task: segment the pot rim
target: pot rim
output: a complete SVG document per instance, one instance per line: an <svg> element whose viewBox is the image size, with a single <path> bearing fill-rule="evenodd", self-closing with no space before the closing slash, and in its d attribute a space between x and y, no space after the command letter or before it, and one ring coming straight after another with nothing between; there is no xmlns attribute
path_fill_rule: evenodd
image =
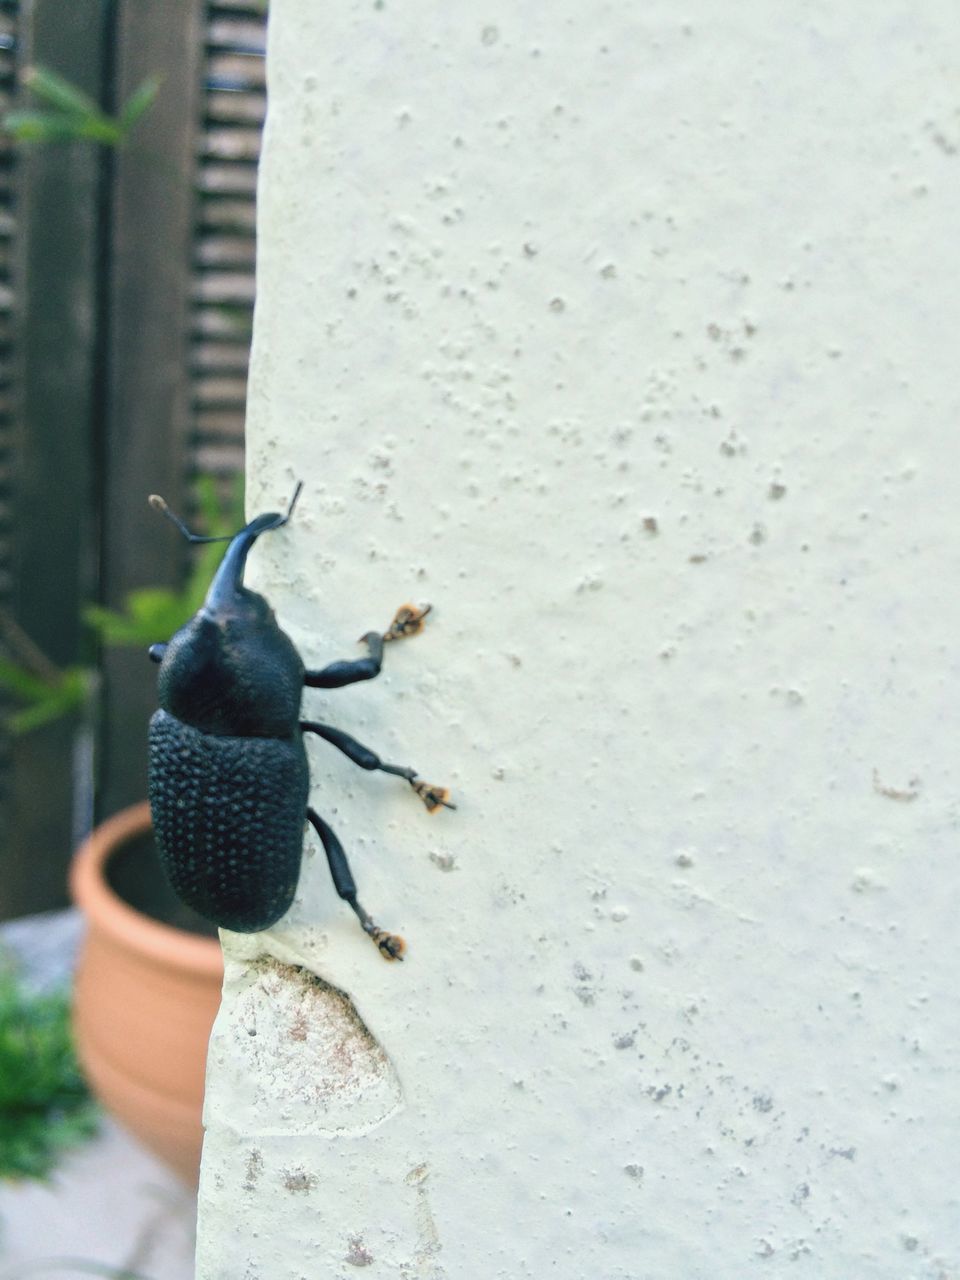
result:
<svg viewBox="0 0 960 1280"><path fill-rule="evenodd" d="M150 802L144 801L120 811L98 825L76 851L68 874L71 896L90 924L126 949L147 957L169 968L194 972L200 976L222 975L223 960L219 942L155 920L131 907L110 888L104 873L105 864L121 846L151 829Z"/></svg>

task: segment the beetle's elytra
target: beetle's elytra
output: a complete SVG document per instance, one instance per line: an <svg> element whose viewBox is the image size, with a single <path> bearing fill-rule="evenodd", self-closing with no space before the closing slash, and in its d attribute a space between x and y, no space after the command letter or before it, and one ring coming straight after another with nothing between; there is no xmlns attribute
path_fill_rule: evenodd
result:
<svg viewBox="0 0 960 1280"><path fill-rule="evenodd" d="M384 643L418 633L430 607L401 606L386 633L370 632L362 637L369 655L308 671L265 598L242 585L247 553L260 534L287 524L301 489L299 484L286 513L261 514L233 536L200 611L166 643L151 646L150 658L159 664L159 706L150 723L149 792L156 841L166 874L180 899L219 926L240 932L258 932L279 920L291 906L299 879L305 818L314 827L324 847L335 887L387 959L402 959L403 939L378 927L360 904L347 857L334 832L308 804L309 776L303 733L316 733L362 767L404 777L431 812L450 805L447 790L424 783L411 768L388 764L350 736L321 722L300 719L300 704L303 687L334 688L375 677L381 671ZM150 499L192 542L215 541L192 534L159 497Z"/></svg>

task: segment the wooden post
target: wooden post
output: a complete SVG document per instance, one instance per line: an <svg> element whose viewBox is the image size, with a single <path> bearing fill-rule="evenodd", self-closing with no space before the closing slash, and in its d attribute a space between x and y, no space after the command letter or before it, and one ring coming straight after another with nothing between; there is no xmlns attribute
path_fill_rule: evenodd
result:
<svg viewBox="0 0 960 1280"><path fill-rule="evenodd" d="M15 198L9 210L13 251L10 283L15 322L3 335L9 353L7 399L15 445L8 460L6 513L11 557L8 604L19 625L55 664L66 666L82 660L80 606L96 592L96 539L95 396L97 325L97 257L102 157L91 145L14 147L7 141ZM72 811L74 723L61 722L11 742L4 820L4 871L0 893L0 919L52 907L66 901L66 869L76 837ZM99 3L87 0L64 6L55 0L39 0L16 14L16 63L19 70L34 63L48 66L96 98L100 96L105 54Z"/></svg>
<svg viewBox="0 0 960 1280"><path fill-rule="evenodd" d="M956 287L956 19L946 0L843 6L515 4L272 1L267 139L261 172L258 300L248 414L249 510L275 510L305 481L295 519L257 544L249 568L311 666L358 651L354 641L410 597L435 605L424 635L389 647L381 679L326 695L307 690L304 709L454 790L458 811L427 817L401 780L358 771L325 743L310 743L315 803L347 847L367 910L409 941L405 964L385 964L336 894L311 835L295 908L268 934L225 938L227 985L209 1056L198 1280L626 1278L950 1274L957 1270L955 1047L957 807L953 708L958 698Z"/></svg>
<svg viewBox="0 0 960 1280"><path fill-rule="evenodd" d="M135 144L117 155L114 187L109 396L105 455L103 595L107 603L119 607L130 589L179 582L184 553L174 531L159 526L146 501L149 492L160 492L181 510L189 463L187 452L190 415L188 352L192 252L195 203L194 175L203 44L201 6L194 0L171 0L161 6L125 0L118 7L117 50L117 99L124 102L149 75L163 73L163 85L152 107L138 126ZM109 814L146 795L146 725L155 702L155 687L140 651L116 650L105 654L106 696L102 810Z"/></svg>

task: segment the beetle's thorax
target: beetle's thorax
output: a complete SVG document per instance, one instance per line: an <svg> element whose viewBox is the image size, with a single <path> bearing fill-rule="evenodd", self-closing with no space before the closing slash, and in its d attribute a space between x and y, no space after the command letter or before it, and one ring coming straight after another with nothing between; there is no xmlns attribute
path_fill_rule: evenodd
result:
<svg viewBox="0 0 960 1280"><path fill-rule="evenodd" d="M241 586L219 603L209 597L199 612L172 637L161 664L158 681L160 706L178 719L204 732L229 736L288 737L297 730L303 678L303 663L288 636L280 628L265 598Z"/></svg>

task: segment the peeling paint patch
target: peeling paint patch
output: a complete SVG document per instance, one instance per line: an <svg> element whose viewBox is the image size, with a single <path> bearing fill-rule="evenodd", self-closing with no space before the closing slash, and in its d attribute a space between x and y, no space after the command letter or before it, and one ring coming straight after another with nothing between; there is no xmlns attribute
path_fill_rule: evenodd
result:
<svg viewBox="0 0 960 1280"><path fill-rule="evenodd" d="M245 1172L245 1179L242 1185L244 1190L253 1191L263 1169L263 1156L259 1149L255 1148L250 1153L247 1160Z"/></svg>
<svg viewBox="0 0 960 1280"><path fill-rule="evenodd" d="M308 1172L302 1168L284 1171L282 1177L283 1185L286 1190L294 1192L309 1192L319 1183L316 1175Z"/></svg>
<svg viewBox="0 0 960 1280"><path fill-rule="evenodd" d="M878 794L892 800L904 803L911 803L918 798L921 788L921 778L914 776L909 779L906 786L901 788L888 785L883 783L878 770L874 768L872 776L873 789Z"/></svg>
<svg viewBox="0 0 960 1280"><path fill-rule="evenodd" d="M307 969L265 957L231 969L227 979L232 998L228 1006L231 1025L247 1033L234 1036L239 1056L235 1093L223 1123L252 1137L294 1132L333 1135L368 1131L402 1107L402 1091L396 1071L386 1052L367 1027L348 996ZM247 1176L251 1184L260 1167L253 1163Z"/></svg>
<svg viewBox="0 0 960 1280"><path fill-rule="evenodd" d="M455 858L452 854L445 852L430 851L429 856L430 860L441 870L447 872L458 869Z"/></svg>
<svg viewBox="0 0 960 1280"><path fill-rule="evenodd" d="M360 1268L372 1265L375 1259L366 1247L361 1236L352 1236L348 1243L348 1251L343 1260L349 1265Z"/></svg>
<svg viewBox="0 0 960 1280"><path fill-rule="evenodd" d="M447 1273L439 1261L442 1246L427 1194L429 1167L427 1163L421 1163L409 1171L404 1180L416 1190L416 1220L418 1236L418 1245L414 1259L414 1271L401 1268L401 1275L419 1280L445 1280Z"/></svg>

